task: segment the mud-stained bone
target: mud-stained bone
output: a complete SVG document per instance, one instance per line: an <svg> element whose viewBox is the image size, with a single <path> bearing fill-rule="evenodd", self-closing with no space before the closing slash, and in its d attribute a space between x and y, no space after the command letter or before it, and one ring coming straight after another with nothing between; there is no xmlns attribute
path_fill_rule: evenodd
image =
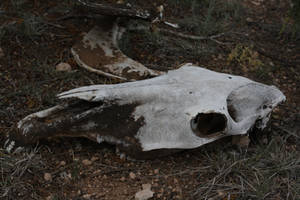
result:
<svg viewBox="0 0 300 200"><path fill-rule="evenodd" d="M157 151L161 151L163 155L179 150L196 148L226 136L233 135L246 135L254 128L263 129L269 120L272 109L285 100L285 96L275 87L255 82L243 77L214 72L191 64L187 64L179 69L170 71L167 74L150 79L111 85L95 85L79 88L64 92L58 95L59 98L75 98L78 102L71 104L63 104L28 116L19 122L17 131L6 145L10 147L17 142L30 143L43 138L54 137L85 137L97 142L106 142L117 145L120 149L134 157L141 158L152 156L157 157Z"/></svg>
<svg viewBox="0 0 300 200"><path fill-rule="evenodd" d="M156 76L162 74L163 72L152 70L147 68L139 62L133 60L122 53L118 46L118 41L122 36L125 30L125 28L119 26L116 19L109 18L105 18L100 21L98 25L96 26L85 35L84 35L82 40L77 43L72 47L71 51L78 65L88 70L110 78L118 79L126 81L140 80Z"/></svg>
<svg viewBox="0 0 300 200"><path fill-rule="evenodd" d="M81 100L71 103L66 103L40 112L29 115L18 123L18 128L11 138L17 141L19 145L25 145L34 143L42 139L48 139L62 137L83 137L99 143L105 142L126 147L130 145L136 149L141 148L138 140L134 138L135 134L144 123L143 116L135 120L132 114L135 110L138 104L133 104L119 105L112 102L108 103L102 102L91 102Z"/></svg>

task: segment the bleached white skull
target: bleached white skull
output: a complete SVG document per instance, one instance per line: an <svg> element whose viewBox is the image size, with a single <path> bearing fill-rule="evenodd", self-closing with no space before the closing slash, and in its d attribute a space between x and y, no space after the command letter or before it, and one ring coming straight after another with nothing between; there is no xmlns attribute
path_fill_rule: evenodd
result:
<svg viewBox="0 0 300 200"><path fill-rule="evenodd" d="M78 88L59 94L58 98L74 98L83 100L73 104L61 105L30 115L19 122L16 137L26 142L31 142L44 137L70 136L75 137L86 137L95 141L115 144L132 156L145 152L152 152L158 150L192 149L226 136L247 134L253 127L264 128L270 116L271 110L286 98L275 86L269 86L252 81L246 78L212 71L191 64L187 64L176 70L170 71L166 74L150 79L113 85L96 85Z"/></svg>

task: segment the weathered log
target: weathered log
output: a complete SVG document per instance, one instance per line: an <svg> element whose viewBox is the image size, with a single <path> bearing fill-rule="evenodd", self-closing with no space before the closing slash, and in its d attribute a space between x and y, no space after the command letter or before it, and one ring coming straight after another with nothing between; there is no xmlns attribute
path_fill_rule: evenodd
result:
<svg viewBox="0 0 300 200"><path fill-rule="evenodd" d="M99 3L93 2L86 0L77 0L80 5L85 9L86 9L90 12L97 14L112 16L122 17L126 17L137 18L145 20L151 20L154 18L153 17L148 10L145 10L140 8L136 8L131 5L125 4L117 4Z"/></svg>

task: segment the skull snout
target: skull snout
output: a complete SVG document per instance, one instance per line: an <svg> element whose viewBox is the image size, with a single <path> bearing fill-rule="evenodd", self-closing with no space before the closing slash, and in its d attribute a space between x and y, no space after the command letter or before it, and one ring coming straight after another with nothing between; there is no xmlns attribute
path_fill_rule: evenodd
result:
<svg viewBox="0 0 300 200"><path fill-rule="evenodd" d="M227 124L227 119L225 115L220 113L200 113L195 116L195 117L191 119L191 128L192 130L197 136L205 138L209 138L217 136L221 134L226 130Z"/></svg>

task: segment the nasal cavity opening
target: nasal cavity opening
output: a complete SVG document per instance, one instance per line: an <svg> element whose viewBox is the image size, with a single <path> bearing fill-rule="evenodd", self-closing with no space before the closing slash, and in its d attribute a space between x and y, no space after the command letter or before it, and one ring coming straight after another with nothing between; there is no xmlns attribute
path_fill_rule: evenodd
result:
<svg viewBox="0 0 300 200"><path fill-rule="evenodd" d="M225 115L218 113L199 113L198 115L191 120L191 127L193 131L197 136L202 137L212 137L222 133L226 128L227 124L227 120L225 116Z"/></svg>

